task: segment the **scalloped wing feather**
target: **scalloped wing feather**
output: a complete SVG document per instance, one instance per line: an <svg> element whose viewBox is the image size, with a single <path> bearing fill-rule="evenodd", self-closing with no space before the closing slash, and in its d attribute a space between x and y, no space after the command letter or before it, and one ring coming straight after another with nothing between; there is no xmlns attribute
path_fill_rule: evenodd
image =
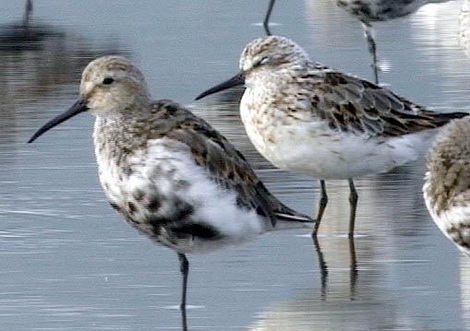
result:
<svg viewBox="0 0 470 331"><path fill-rule="evenodd" d="M459 118L469 115L465 113L439 113L430 111L401 97L386 89L351 75L347 75L330 69L325 70L324 67L315 66L308 75L315 77L312 87L312 101L313 109L319 117L328 121L330 128L340 131L350 131L371 137L376 136L388 137L402 135L439 127L445 124L453 118Z"/></svg>
<svg viewBox="0 0 470 331"><path fill-rule="evenodd" d="M190 149L196 163L207 169L211 179L220 186L237 192L237 203L241 206L255 209L258 214L267 218L274 225L279 216L284 219L291 217L295 220L312 221L309 217L293 210L284 205L273 196L269 192L257 176L242 154L223 136L206 122L181 106L170 101L163 100L158 103L159 113L173 113L164 115L167 129L160 135L185 143Z"/></svg>

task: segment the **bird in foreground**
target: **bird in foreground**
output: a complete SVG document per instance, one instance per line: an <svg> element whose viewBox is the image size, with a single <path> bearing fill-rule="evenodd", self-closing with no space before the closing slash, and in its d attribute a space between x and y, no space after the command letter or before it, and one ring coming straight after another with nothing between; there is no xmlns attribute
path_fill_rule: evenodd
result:
<svg viewBox="0 0 470 331"><path fill-rule="evenodd" d="M438 135L428 155L427 162L427 170L423 187L424 199L428 210L439 229L465 254L470 255L470 122L468 118L453 121Z"/></svg>
<svg viewBox="0 0 470 331"><path fill-rule="evenodd" d="M358 197L352 178L388 171L417 158L426 147L425 143L436 129L454 118L465 117L468 113L436 113L395 94L391 91L367 81L311 61L306 52L298 45L289 39L278 36L270 36L256 39L248 44L243 51L240 60L240 72L230 79L200 94L196 99L200 99L206 96L231 87L244 84L246 88L240 103L240 113L248 136L258 151L275 166L284 170L310 175L320 180L321 196L316 222L312 234L316 235L328 199L326 194L325 179L348 179L350 188L350 203L349 236L353 237L357 201Z"/></svg>
<svg viewBox="0 0 470 331"><path fill-rule="evenodd" d="M240 152L223 136L206 122L182 106L170 100L152 100L141 71L126 59L119 56L106 56L97 59L88 64L82 75L79 99L69 110L53 119L40 128L28 142L32 142L51 128L80 113L88 111L95 115L94 142L101 184L112 207L122 214L128 223L156 242L177 251L183 277L181 309L185 308L189 264L185 254L211 251L226 245L236 244L252 239L261 234L276 229L305 227L305 222L312 223L312 219L285 206L268 191Z"/></svg>
<svg viewBox="0 0 470 331"><path fill-rule="evenodd" d="M374 82L378 85L379 81L378 73L379 71L378 64L377 49L372 22L382 22L404 17L413 13L423 6L430 3L440 3L450 1L448 0L331 0L339 7L347 12L359 20L363 27L368 46L368 50L372 58L372 66L374 78ZM263 25L267 35L271 35L269 28L269 22L273 9L276 0L270 0L267 11L264 18Z"/></svg>

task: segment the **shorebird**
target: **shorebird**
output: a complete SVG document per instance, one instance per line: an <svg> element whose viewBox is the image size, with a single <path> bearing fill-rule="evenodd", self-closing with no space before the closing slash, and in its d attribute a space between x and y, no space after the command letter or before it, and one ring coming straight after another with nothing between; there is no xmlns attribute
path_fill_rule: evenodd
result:
<svg viewBox="0 0 470 331"><path fill-rule="evenodd" d="M382 22L401 18L410 15L426 4L446 2L450 0L331 0L339 7L347 12L359 20L363 27L368 46L368 50L372 58L372 66L375 84L379 83L378 71L379 71L378 65L377 48L375 40L375 34L372 23L377 22ZM271 35L269 28L269 22L273 9L276 0L270 0L267 11L264 18L263 25L267 35Z"/></svg>
<svg viewBox="0 0 470 331"><path fill-rule="evenodd" d="M424 199L428 210L439 229L465 254L470 255L470 122L468 118L452 121L438 136L427 157L427 170L423 187Z"/></svg>
<svg viewBox="0 0 470 331"><path fill-rule="evenodd" d="M379 84L378 71L378 65L377 48L375 40L375 35L372 23L388 21L404 17L409 15L415 12L423 6L430 3L440 3L450 1L448 0L334 0L337 6L341 8L359 20L363 26L365 38L366 38L369 52L372 58L372 65L375 83Z"/></svg>
<svg viewBox="0 0 470 331"><path fill-rule="evenodd" d="M79 99L69 110L46 123L29 139L30 143L49 130L77 114L88 111L96 116L94 135L95 152L99 169L100 182L112 207L122 214L127 222L157 243L177 251L183 278L181 308L186 307L186 294L189 265L186 254L211 251L227 245L236 244L252 239L265 232L277 229L303 227L303 222L312 223L312 219L285 206L268 191L240 152L216 130L182 106L170 100L152 100L142 72L128 60L119 56L105 56L90 62L82 74Z"/></svg>
<svg viewBox="0 0 470 331"><path fill-rule="evenodd" d="M316 223L312 234L316 235L328 199L325 186L326 179L348 179L350 188L350 204L349 237L353 236L358 196L352 178L388 171L417 158L426 147L425 141L435 133L434 129L443 125L452 119L467 116L467 113L437 113L426 109L384 88L359 78L311 61L306 52L298 45L289 39L278 36L269 36L256 39L248 44L243 51L240 60L240 72L232 78L200 94L196 100L233 86L245 84L246 88L240 104L240 113L248 136L258 151L274 165L280 169L313 176L320 180L321 196Z"/></svg>

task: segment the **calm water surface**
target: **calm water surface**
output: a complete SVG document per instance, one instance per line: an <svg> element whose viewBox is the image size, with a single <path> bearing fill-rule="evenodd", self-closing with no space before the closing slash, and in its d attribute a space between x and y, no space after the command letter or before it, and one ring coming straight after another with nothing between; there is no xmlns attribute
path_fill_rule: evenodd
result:
<svg viewBox="0 0 470 331"><path fill-rule="evenodd" d="M99 186L91 139L93 117L83 114L42 137L35 145L24 144L37 127L72 104L78 93L79 74L88 61L103 54L118 53L132 58L144 71L155 98L172 98L189 105L198 93L235 73L241 48L252 39L265 33L260 25L268 1L230 1L226 0L186 1L157 1L92 0L35 1L31 32L27 42L11 41L23 14L23 1L0 0L0 165L0 321L4 330L181 330L179 310L180 276L175 252L156 246L124 223L108 205ZM307 231L277 232L246 245L203 256L191 256L188 320L190 330L459 330L470 328L470 264L435 227L424 207L421 195L423 162L416 162L387 174L367 177L357 181L359 200L355 246L357 269L350 271L352 250L346 237L349 193L346 181L328 181L329 203L321 229L320 246L329 275L320 272L320 259ZM395 91L415 101L443 111L470 110L470 61L457 41L459 1L429 6L403 20L376 24L379 57L385 69L380 78ZM305 47L313 59L372 80L367 49L360 24L327 0L279 1L273 12L271 32L291 37ZM235 94L214 97L190 106L224 133L248 156L269 188L291 207L312 214L318 194L317 181L273 169L252 148L239 121Z"/></svg>

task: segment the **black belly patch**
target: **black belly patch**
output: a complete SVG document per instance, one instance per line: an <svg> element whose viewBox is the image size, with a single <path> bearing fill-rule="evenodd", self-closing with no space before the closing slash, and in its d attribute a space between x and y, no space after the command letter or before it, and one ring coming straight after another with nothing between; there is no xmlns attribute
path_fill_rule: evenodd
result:
<svg viewBox="0 0 470 331"><path fill-rule="evenodd" d="M220 239L222 236L220 232L213 227L207 224L201 223L182 223L184 224L172 225L169 230L178 238L184 238L190 236L194 237L198 237L205 240L211 240Z"/></svg>

